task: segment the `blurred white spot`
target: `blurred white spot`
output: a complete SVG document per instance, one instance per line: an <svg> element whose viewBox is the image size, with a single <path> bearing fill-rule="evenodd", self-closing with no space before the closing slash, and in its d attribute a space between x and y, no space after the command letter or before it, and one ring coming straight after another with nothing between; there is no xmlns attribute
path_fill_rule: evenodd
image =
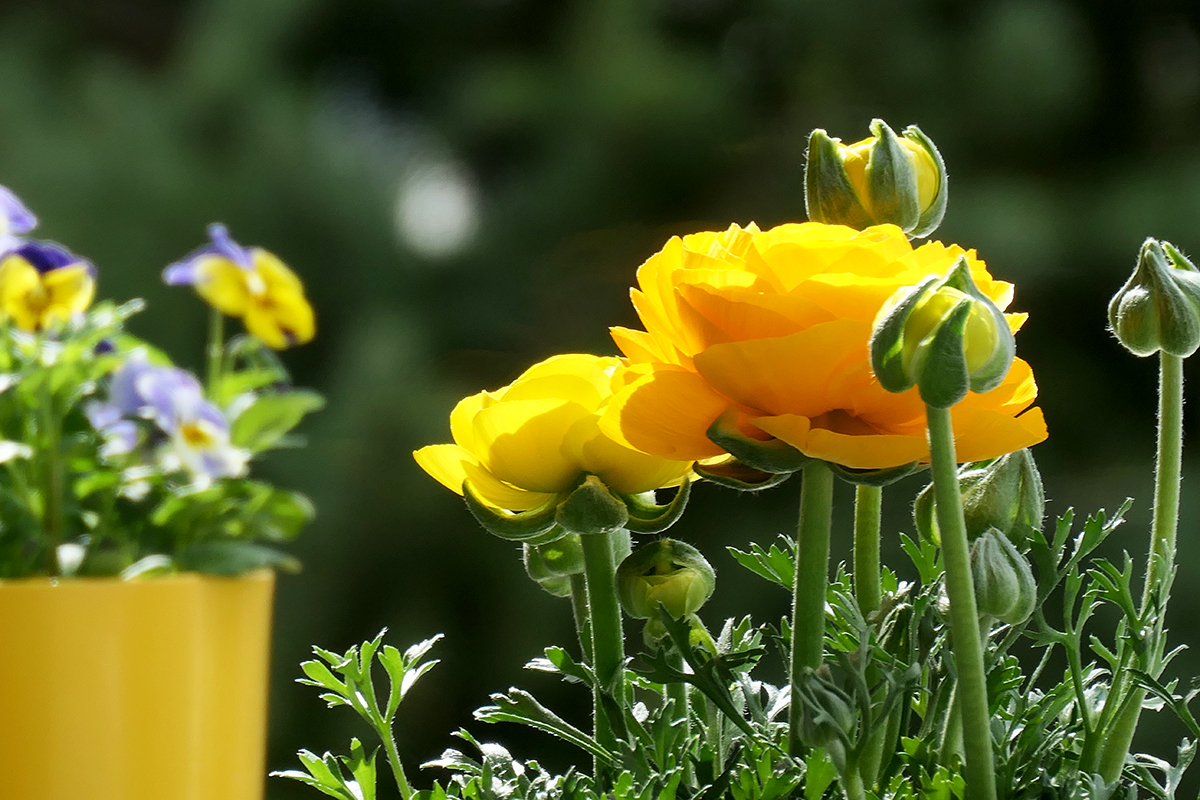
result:
<svg viewBox="0 0 1200 800"><path fill-rule="evenodd" d="M476 188L470 176L460 165L447 161L420 162L401 179L396 199L395 220L397 232L401 240L418 254L430 259L442 259L456 254L468 246L477 232L479 223L479 200Z"/></svg>

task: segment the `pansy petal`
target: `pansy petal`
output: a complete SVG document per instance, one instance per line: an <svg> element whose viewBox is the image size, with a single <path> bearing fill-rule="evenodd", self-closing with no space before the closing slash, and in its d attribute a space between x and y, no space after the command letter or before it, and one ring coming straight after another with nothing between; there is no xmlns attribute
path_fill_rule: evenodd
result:
<svg viewBox="0 0 1200 800"><path fill-rule="evenodd" d="M41 305L30 303L30 294L40 291L41 285L41 277L38 271L22 257L14 253L4 257L0 264L0 311L6 317L10 318L21 328L28 331L37 331L41 323Z"/></svg>
<svg viewBox="0 0 1200 800"><path fill-rule="evenodd" d="M707 429L730 405L730 401L713 391L700 376L681 368L664 365L648 365L649 374L644 375L617 392L609 403L600 421L601 430L616 442L644 453L670 459L693 460L721 455L724 451L707 438Z"/></svg>
<svg viewBox="0 0 1200 800"><path fill-rule="evenodd" d="M247 311L250 295L246 271L225 257L213 254L204 254L195 259L196 280L195 284L197 292L210 304L222 312L234 316L241 316Z"/></svg>

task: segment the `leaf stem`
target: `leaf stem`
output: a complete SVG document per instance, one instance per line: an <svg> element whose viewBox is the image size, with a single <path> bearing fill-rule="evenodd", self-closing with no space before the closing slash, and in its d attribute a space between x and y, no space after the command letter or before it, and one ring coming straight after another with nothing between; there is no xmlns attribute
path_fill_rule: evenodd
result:
<svg viewBox="0 0 1200 800"><path fill-rule="evenodd" d="M585 534L580 537L583 548L589 617L592 631L592 664L597 680L594 695L594 735L599 744L609 751L616 752L617 739L604 707L603 697L606 693L615 700L618 707L622 707L624 702L623 662L625 657L621 614L615 582L616 568L611 541L613 533ZM593 764L598 784L603 770L598 761Z"/></svg>
<svg viewBox="0 0 1200 800"><path fill-rule="evenodd" d="M794 582L790 664L790 682L792 698L798 697L797 689L806 668L815 669L823 662L826 602L833 495L833 473L823 461L814 461L803 467ZM802 707L800 702L792 702L789 708L789 727L788 750L794 756L801 751L800 730Z"/></svg>
<svg viewBox="0 0 1200 800"><path fill-rule="evenodd" d="M575 574L570 577L572 611L583 658L589 664L592 660L592 634L588 606L586 577L582 574Z"/></svg>
<svg viewBox="0 0 1200 800"><path fill-rule="evenodd" d="M1160 373L1154 503L1150 548L1140 614L1145 621L1154 604L1159 603L1158 613L1150 626L1154 640L1148 643L1147 652L1150 663L1141 665L1145 671L1156 677L1161 667L1158 662L1162 649L1163 621L1174 566L1182 474L1183 413L1183 359L1160 351ZM1110 728L1096 732L1101 744L1098 768L1099 774L1110 783L1119 777L1127 758L1139 722L1146 690L1138 686L1125 697Z"/></svg>
<svg viewBox="0 0 1200 800"><path fill-rule="evenodd" d="M941 532L953 649L958 676L956 696L962 721L964 753L964 768L968 800L993 800L997 797L983 649L971 570L969 547L960 495L950 409L926 406L938 524Z"/></svg>
<svg viewBox="0 0 1200 800"><path fill-rule="evenodd" d="M882 597L880 551L882 487L859 485L856 489L854 527L853 558L854 563L853 586L860 610L865 617L880 608Z"/></svg>
<svg viewBox="0 0 1200 800"><path fill-rule="evenodd" d="M409 800L414 795L400 760L394 736L388 724L384 724L378 731L384 744L390 766L398 789L403 800Z"/></svg>

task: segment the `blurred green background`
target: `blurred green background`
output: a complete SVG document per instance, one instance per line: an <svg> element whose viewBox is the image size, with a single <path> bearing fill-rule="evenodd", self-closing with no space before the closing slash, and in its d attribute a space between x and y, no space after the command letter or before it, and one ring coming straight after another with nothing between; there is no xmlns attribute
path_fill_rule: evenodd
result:
<svg viewBox="0 0 1200 800"><path fill-rule="evenodd" d="M994 0L960 3L932 0L206 0L9 0L0 6L0 178L42 215L42 233L97 261L103 296L149 300L133 328L194 368L200 361L206 311L191 293L159 285L161 267L202 242L205 223L224 220L239 239L275 250L302 275L319 314L318 340L285 356L300 382L327 393L330 407L308 423L309 449L282 453L258 467L263 475L312 494L321 516L294 547L307 569L279 582L269 767L291 768L297 747L342 749L358 729L346 710L326 711L311 690L290 683L312 643L339 649L388 627L397 646L444 631L440 666L402 709L401 750L411 764L438 756L460 726L561 769L574 757L533 733L482 728L470 715L490 694L520 681L571 719L583 717L585 696L520 668L545 645L572 640L569 608L525 579L514 548L479 531L460 501L417 470L410 451L448 438L447 413L460 396L504 384L536 359L566 351L614 352L606 326L637 324L626 296L637 266L672 234L755 221L762 227L802 219L804 138L813 126L854 141L876 115L898 127L917 122L939 144L951 171L951 203L938 237L978 248L995 275L1018 283L1016 308L1032 312L1019 346L1036 371L1052 438L1038 449L1053 513L1140 501L1113 548L1143 554L1150 494L1155 365L1125 354L1105 331L1105 308L1147 234L1200 253L1200 15L1193 4ZM787 596L741 572L722 548L770 539L794 525L797 485L791 482L759 496L702 485L675 535L700 545L719 571L718 592L704 614L713 626L729 614L781 617ZM1180 643L1200 639L1198 459L1189 448L1173 628ZM901 483L884 498L889 530L912 530L906 511L920 478ZM1168 756L1184 731L1164 715L1146 724L1142 745ZM312 797L310 790L272 779L269 798ZM1184 678L1200 671L1200 655L1185 653L1173 667ZM842 496L840 554L846 552L848 496ZM886 556L903 564L892 536Z"/></svg>

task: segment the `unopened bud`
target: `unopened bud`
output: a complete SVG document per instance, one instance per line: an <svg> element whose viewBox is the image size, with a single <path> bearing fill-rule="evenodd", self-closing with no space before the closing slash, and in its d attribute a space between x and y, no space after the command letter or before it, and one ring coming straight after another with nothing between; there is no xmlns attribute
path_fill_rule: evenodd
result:
<svg viewBox="0 0 1200 800"><path fill-rule="evenodd" d="M792 701L801 704L799 734L802 742L811 747L828 747L840 745L855 732L856 718L852 699L834 683L827 667L823 665L816 670L806 670L796 688L796 696Z"/></svg>
<svg viewBox="0 0 1200 800"><path fill-rule="evenodd" d="M882 387L891 392L903 392L916 385L924 402L933 407L947 408L961 401L969 391L984 393L999 386L1008 373L1015 355L1015 341L1006 318L992 300L978 290L971 276L967 260L964 256L944 278L931 277L916 286L901 289L883 306L876 318L870 342L872 367Z"/></svg>
<svg viewBox="0 0 1200 800"><path fill-rule="evenodd" d="M971 540L990 529L997 529L1016 542L1024 541L1026 528L1040 530L1044 513L1045 497L1040 474L1029 449L1022 449L985 463L966 464L959 469L958 478L967 533ZM918 496L914 504L914 521L920 534L936 544L940 544L940 533L937 525L935 491L930 483Z"/></svg>
<svg viewBox="0 0 1200 800"><path fill-rule="evenodd" d="M809 219L818 222L847 225L860 230L874 224L895 224L912 237L928 236L937 226L946 212L947 182L945 166L936 147L916 126L909 126L899 137L882 119L871 122L871 137L847 146L818 128L810 135L806 169L806 205Z"/></svg>
<svg viewBox="0 0 1200 800"><path fill-rule="evenodd" d="M578 534L568 534L550 543L538 545L527 543L523 545L523 558L526 571L530 578L536 581L566 577L583 573L584 567L582 548Z"/></svg>
<svg viewBox="0 0 1200 800"><path fill-rule="evenodd" d="M641 546L622 562L617 571L617 587L622 606L626 613L632 618L653 618L657 613L658 606L662 605L673 618L681 619L697 612L715 591L715 571L697 549L686 543L670 539L660 539Z"/></svg>
<svg viewBox="0 0 1200 800"><path fill-rule="evenodd" d="M1194 353L1200 345L1200 271L1171 244L1148 238L1143 245L1133 274L1112 299L1109 306L1109 321L1111 329L1123 346L1135 355L1148 356L1160 350L1174 356L1187 357Z"/></svg>
<svg viewBox="0 0 1200 800"><path fill-rule="evenodd" d="M1022 623L1034 610L1037 598L1037 588L1029 563L1002 532L993 529L985 532L976 539L971 548L971 566L978 612L983 617L991 617L1010 624Z"/></svg>

